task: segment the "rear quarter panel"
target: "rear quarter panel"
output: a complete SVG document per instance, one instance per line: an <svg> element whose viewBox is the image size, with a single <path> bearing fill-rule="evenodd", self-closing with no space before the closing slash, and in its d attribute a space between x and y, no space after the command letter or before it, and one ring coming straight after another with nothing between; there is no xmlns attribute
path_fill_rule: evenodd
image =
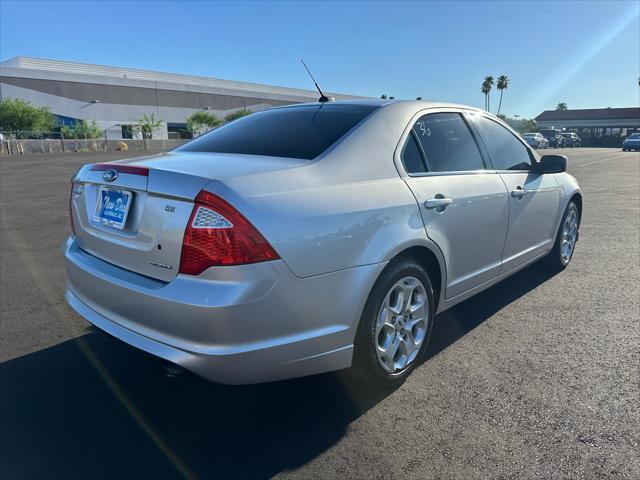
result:
<svg viewBox="0 0 640 480"><path fill-rule="evenodd" d="M296 276L307 277L358 266L372 264L388 260L398 245L426 241L425 231L415 199L405 184L399 177L382 180L321 184L315 184L313 171L319 166L313 164L287 172L285 176L295 176L286 181L281 172L276 179L263 174L253 178L231 179L223 182L213 181L207 186L208 190L218 194L229 201L258 228ZM261 185L278 183L281 187L262 192Z"/></svg>

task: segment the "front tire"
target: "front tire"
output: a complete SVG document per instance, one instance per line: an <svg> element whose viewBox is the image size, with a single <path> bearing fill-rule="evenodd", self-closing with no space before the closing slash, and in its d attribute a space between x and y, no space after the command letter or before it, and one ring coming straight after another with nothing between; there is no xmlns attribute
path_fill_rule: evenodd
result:
<svg viewBox="0 0 640 480"><path fill-rule="evenodd" d="M567 206L564 213L558 230L553 248L546 259L548 267L559 271L565 269L571 261L575 249L575 245L578 239L580 222L580 213L576 204L572 200Z"/></svg>
<svg viewBox="0 0 640 480"><path fill-rule="evenodd" d="M352 377L373 387L386 388L397 386L403 382L424 356L433 326L434 310L434 295L432 285L428 274L423 267L410 259L401 258L388 265L377 280L367 300L356 334L352 366L349 372Z"/></svg>

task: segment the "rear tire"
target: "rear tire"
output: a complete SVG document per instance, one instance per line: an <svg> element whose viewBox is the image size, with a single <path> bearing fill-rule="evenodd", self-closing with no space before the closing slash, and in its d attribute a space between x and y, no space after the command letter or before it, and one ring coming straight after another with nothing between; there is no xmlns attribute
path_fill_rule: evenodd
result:
<svg viewBox="0 0 640 480"><path fill-rule="evenodd" d="M354 343L354 352L352 366L348 373L355 379L377 388L388 388L400 385L420 362L426 350L433 325L434 311L434 293L428 274L422 266L408 258L399 258L388 265L374 284L368 298L360 320Z"/></svg>
<svg viewBox="0 0 640 480"><path fill-rule="evenodd" d="M553 248L546 259L547 266L554 270L560 271L565 269L571 261L579 235L580 217L580 213L575 203L572 200L567 206L564 213L558 230Z"/></svg>

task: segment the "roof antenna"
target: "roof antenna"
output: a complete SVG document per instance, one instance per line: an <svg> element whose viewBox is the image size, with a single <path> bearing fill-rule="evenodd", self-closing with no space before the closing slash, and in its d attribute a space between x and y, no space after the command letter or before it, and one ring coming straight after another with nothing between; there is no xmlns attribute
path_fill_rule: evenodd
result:
<svg viewBox="0 0 640 480"><path fill-rule="evenodd" d="M320 94L321 95L318 101L321 103L335 101L335 97L327 97L322 91L318 85L315 79L309 70L302 58L300 60L314 83L316 88Z"/></svg>

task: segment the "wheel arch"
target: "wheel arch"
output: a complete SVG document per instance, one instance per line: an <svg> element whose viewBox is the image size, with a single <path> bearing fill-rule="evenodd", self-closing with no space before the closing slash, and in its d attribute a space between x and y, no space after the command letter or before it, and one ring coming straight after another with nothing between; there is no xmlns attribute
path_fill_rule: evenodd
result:
<svg viewBox="0 0 640 480"><path fill-rule="evenodd" d="M570 196L569 202L574 202L578 208L578 212L580 220L582 219L583 205L583 200L581 192L577 191Z"/></svg>
<svg viewBox="0 0 640 480"><path fill-rule="evenodd" d="M412 245L396 253L390 262L402 258L411 259L423 267L429 275L434 291L434 298L436 303L434 311L437 311L438 307L441 302L441 298L444 292L446 275L444 260L439 252L435 253L433 249L425 245Z"/></svg>

